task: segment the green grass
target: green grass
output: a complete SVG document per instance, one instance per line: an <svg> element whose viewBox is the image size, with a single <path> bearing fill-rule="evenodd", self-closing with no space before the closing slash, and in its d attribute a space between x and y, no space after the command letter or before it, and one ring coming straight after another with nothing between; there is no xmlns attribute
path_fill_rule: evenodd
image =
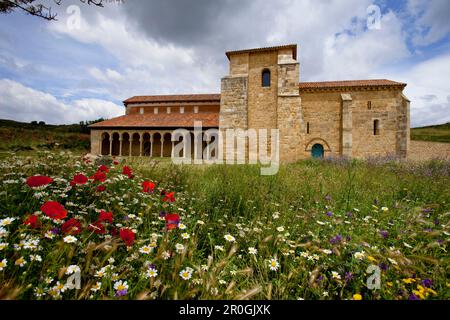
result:
<svg viewBox="0 0 450 320"><path fill-rule="evenodd" d="M93 174L100 163L86 164L77 156L46 152L37 157L9 157L0 162L0 219L15 217L16 221L5 227L10 233L1 241L9 244L0 255L9 262L0 275L0 298L35 299L280 299L352 299L355 294L361 294L364 299L408 299L413 295L425 299L449 299L448 266L450 199L450 162L435 161L416 164L405 162L307 161L281 166L278 175L261 177L258 166L189 166L176 166L166 161L152 161L148 159L124 159L120 165L114 165L106 158L102 160L110 169L105 192L98 193L94 182L72 188L66 188L75 173ZM43 227L35 231L21 224L24 218L34 212L47 200L59 200L68 211L68 218L76 218L84 226L76 244L65 244L60 232L51 240L44 237L45 232L59 224L42 217ZM96 221L100 208L114 213L114 226L136 230L136 242L128 249L118 236L107 237L93 234L84 228ZM64 284L67 278L65 271L69 265L78 265L82 271L82 289L60 291L56 283ZM31 190L21 180L34 174L46 174L56 181L42 190ZM369 265L382 265L380 290L371 290L366 286L367 276L366 271ZM160 218L160 211L179 214L186 228L166 231L164 219ZM40 239L42 250L14 250L13 246L25 239ZM113 286L118 280L127 281L129 288L125 296L118 298ZM157 186L153 194L143 194L141 184L145 180L155 181ZM162 202L162 190L175 192L175 203ZM159 276L149 279L144 277L150 263L155 266ZM138 251L145 245L153 244L157 247L148 256ZM131 166L134 174L133 179L121 174L123 165ZM187 268L192 268L190 280L183 280L178 274ZM110 271L102 279L94 275L103 268ZM41 254L42 263L31 261L31 254ZM22 257L28 262L22 268L15 263ZM96 292L90 290L98 281L102 288ZM236 239L230 243L224 238L228 233ZM176 251L175 244L184 244L184 250ZM277 263L275 270L270 269L271 258ZM256 256L249 253L249 247L257 248ZM170 258L165 257L166 252L173 252ZM183 239L183 233L188 233L189 239Z"/></svg>
<svg viewBox="0 0 450 320"><path fill-rule="evenodd" d="M443 142L450 143L450 123L446 123L446 124L430 126L418 128L411 128L411 139L414 140L424 141Z"/></svg>
<svg viewBox="0 0 450 320"><path fill-rule="evenodd" d="M26 123L9 120L0 120L0 151L10 151L21 152L41 150L74 150L80 152L85 152L89 151L90 145L90 137L86 129L85 125L51 125Z"/></svg>

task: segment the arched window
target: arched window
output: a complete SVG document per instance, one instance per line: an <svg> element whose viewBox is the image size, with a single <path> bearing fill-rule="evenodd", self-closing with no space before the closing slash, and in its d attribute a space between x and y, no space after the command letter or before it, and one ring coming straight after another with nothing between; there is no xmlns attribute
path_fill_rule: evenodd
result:
<svg viewBox="0 0 450 320"><path fill-rule="evenodd" d="M380 120L376 119L378 120L374 120L373 125L373 131L374 135L378 135L380 134L380 130L379 125Z"/></svg>
<svg viewBox="0 0 450 320"><path fill-rule="evenodd" d="M270 70L266 69L264 69L262 73L262 87L270 87Z"/></svg>

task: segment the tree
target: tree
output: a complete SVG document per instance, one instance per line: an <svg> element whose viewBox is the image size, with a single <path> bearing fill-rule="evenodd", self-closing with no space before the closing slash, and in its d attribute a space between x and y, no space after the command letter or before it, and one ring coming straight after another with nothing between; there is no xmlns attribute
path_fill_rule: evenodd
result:
<svg viewBox="0 0 450 320"><path fill-rule="evenodd" d="M0 13L7 14L12 12L16 10L21 10L26 12L31 15L39 17L50 21L53 20L57 20L56 18L57 14L52 13L52 9L49 5L48 7L43 5L41 0L0 0ZM91 4L99 7L103 7L103 0L78 0L85 4L91 5ZM60 5L63 0L53 0L56 5Z"/></svg>

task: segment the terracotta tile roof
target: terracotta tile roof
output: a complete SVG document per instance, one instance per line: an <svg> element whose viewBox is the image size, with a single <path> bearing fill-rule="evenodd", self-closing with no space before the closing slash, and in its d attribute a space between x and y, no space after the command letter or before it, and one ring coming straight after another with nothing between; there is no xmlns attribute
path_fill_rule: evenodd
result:
<svg viewBox="0 0 450 320"><path fill-rule="evenodd" d="M196 102L213 101L220 102L220 94L183 94L181 95L161 95L139 96L135 96L128 99L124 100L124 104L135 103L170 102Z"/></svg>
<svg viewBox="0 0 450 320"><path fill-rule="evenodd" d="M173 113L169 114L163 113L165 114L138 114L126 115L107 120L88 126L92 128L117 127L171 127L175 128L192 127L194 126L194 121L202 121L202 127L219 127L219 113L183 113L185 114Z"/></svg>
<svg viewBox="0 0 450 320"><path fill-rule="evenodd" d="M317 90L336 89L340 89L352 87L404 87L407 85L404 83L402 83L384 79L376 79L372 80L356 80L338 81L316 82L300 82L299 85L300 90Z"/></svg>
<svg viewBox="0 0 450 320"><path fill-rule="evenodd" d="M297 45L295 44L287 44L289 45L285 45L268 47L257 48L231 51L226 52L226 55L229 60L230 56L234 54L251 53L257 52L272 51L283 49L292 49L293 51L293 58L297 60Z"/></svg>

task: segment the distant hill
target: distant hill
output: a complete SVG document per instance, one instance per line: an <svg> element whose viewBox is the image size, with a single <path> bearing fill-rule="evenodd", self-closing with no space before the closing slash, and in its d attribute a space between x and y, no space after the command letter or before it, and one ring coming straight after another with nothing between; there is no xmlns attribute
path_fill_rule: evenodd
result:
<svg viewBox="0 0 450 320"><path fill-rule="evenodd" d="M42 122L33 121L29 123L0 119L0 151L21 151L44 150L54 150L59 149L65 150L88 151L90 147L90 141L88 125L103 120L101 119L94 121L82 122L78 124L64 125L49 125Z"/></svg>
<svg viewBox="0 0 450 320"><path fill-rule="evenodd" d="M445 142L450 143L450 122L445 124L429 126L417 128L411 128L411 139L414 140L428 141L441 142Z"/></svg>

